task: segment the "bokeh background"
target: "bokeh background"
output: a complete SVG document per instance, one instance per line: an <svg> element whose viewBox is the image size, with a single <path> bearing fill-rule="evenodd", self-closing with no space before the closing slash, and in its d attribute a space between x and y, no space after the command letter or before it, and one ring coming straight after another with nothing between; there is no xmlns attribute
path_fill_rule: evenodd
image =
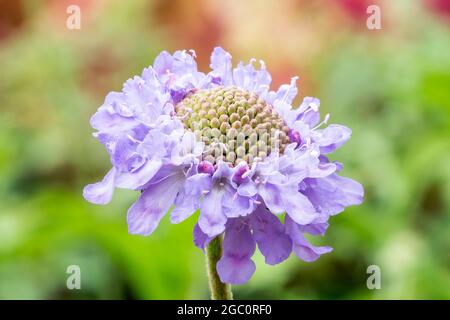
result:
<svg viewBox="0 0 450 320"><path fill-rule="evenodd" d="M132 236L127 233L126 210L138 195L134 192L119 190L109 206L95 206L84 201L81 194L84 185L101 179L110 166L106 151L91 135L89 119L109 91L120 90L123 82L149 65L161 50L196 49L201 69L208 70L210 50L219 44L232 53L236 62L254 57L265 61L273 75L273 89L299 74L300 95L320 97L323 113L331 113L331 122L344 124L353 128L353 138L332 157L345 163L344 174L363 183L367 197L363 205L351 208L333 218L327 235L312 242L331 245L336 249L310 265L293 257L275 267L265 265L259 253L255 257L258 271L246 285L234 287L235 298L302 299L450 299L450 0L317 0L245 0L188 0L121 1L117 0L68 0L38 1L0 0L0 299L205 299L209 297L202 252L192 245L192 229L195 218L174 227L166 218L151 237ZM368 30L366 8L370 3L381 6L382 30ZM381 267L382 285L381 290L368 290L366 268L373 263ZM71 3L81 7L81 30L68 30L66 9ZM74 264L81 267L81 290L68 290L66 268Z"/></svg>

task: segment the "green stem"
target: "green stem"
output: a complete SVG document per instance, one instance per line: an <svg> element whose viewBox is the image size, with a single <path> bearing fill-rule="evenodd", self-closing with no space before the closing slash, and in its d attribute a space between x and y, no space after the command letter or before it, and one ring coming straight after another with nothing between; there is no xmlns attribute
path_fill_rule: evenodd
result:
<svg viewBox="0 0 450 320"><path fill-rule="evenodd" d="M216 267L217 263L221 257L222 253L222 236L218 236L212 240L209 244L206 249L206 262L208 274L209 283L211 294L211 299L216 300L232 300L233 298L230 285L222 283L217 272Z"/></svg>

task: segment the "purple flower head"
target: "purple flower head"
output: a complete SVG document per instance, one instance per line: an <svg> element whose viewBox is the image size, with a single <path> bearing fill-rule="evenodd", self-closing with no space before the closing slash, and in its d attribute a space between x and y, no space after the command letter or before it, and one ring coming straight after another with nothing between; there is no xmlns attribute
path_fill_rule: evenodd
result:
<svg viewBox="0 0 450 320"><path fill-rule="evenodd" d="M216 269L223 283L241 284L247 282L256 269L252 258L257 246L269 265L278 264L288 258L292 252L303 261L311 262L333 249L329 247L315 247L307 239L304 234L323 235L328 227L329 217L343 211L347 206L360 204L363 199L363 188L358 182L338 175L343 165L327 161L327 155L343 145L350 138L351 129L333 124L326 126L330 116L321 121L319 111L320 101L307 96L297 108L291 105L297 93L296 78L276 91L270 91L271 76L262 61L257 69L253 59L247 64L240 63L233 68L230 54L221 48L215 48L211 57L211 71L207 74L198 71L194 52L178 51L172 55L163 51L155 60L154 65L143 70L142 76L136 76L125 83L122 91L109 93L104 103L91 118L91 125L98 131L93 134L106 148L111 158L112 168L101 181L85 187L83 194L87 201L98 204L105 204L111 201L115 187L141 191L138 198L128 211L127 218L129 233L150 236L170 208L171 223L180 223L199 209L198 221L194 229L194 244L203 250L214 237L223 237L223 252Z"/></svg>

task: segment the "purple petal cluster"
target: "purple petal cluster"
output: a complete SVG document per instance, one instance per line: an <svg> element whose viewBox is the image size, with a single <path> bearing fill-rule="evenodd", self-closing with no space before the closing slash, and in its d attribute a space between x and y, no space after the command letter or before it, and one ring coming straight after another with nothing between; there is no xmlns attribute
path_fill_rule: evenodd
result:
<svg viewBox="0 0 450 320"><path fill-rule="evenodd" d="M302 260L310 262L331 251L330 247L313 246L304 235L324 235L330 216L340 213L348 206L360 204L363 199L363 187L357 182L339 175L343 165L328 160L327 155L343 145L350 138L351 130L344 126L333 124L327 126L328 116L321 122L318 99L307 96L297 108L291 105L297 93L296 78L276 91L270 91L271 77L262 61L259 69L255 68L253 59L247 64L240 63L233 69L230 53L215 47L211 57L211 71L206 74L198 71L194 52L178 51L172 55L163 51L151 66L143 70L142 75L127 80L121 92L111 92L91 119L91 126L98 131L93 134L106 148L110 156L112 167L102 181L86 186L83 195L89 202L106 205L111 199L115 188L131 189L142 192L128 211L127 218L129 233L150 235L170 208L171 223L180 223L199 210L198 221L194 229L194 244L203 250L213 238L223 235L223 255L216 267L222 282L237 284L245 283L256 270L252 258L257 246L268 264L275 265L287 259L292 252ZM190 130L186 129L176 113L176 105L188 95L196 91L233 86L256 94L272 106L290 128L290 143L281 154L271 154L249 166L244 160L234 167L223 161L214 166L202 158L205 146Z"/></svg>

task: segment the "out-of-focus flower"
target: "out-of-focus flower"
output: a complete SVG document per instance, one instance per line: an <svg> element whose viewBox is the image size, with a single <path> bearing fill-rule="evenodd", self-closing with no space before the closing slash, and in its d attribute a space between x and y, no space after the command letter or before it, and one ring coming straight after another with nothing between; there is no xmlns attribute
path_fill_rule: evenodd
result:
<svg viewBox="0 0 450 320"><path fill-rule="evenodd" d="M374 4L367 0L338 0L337 2L340 6L348 15L354 19L359 21L367 19L367 15L366 11L368 7L372 4Z"/></svg>
<svg viewBox="0 0 450 320"><path fill-rule="evenodd" d="M224 9L223 4L219 5L216 1L204 0L192 0L188 1L180 0L173 0L169 1L163 0L157 0L149 3L154 20L149 21L155 24L166 32L168 36L176 40L177 45L183 47L185 44L194 49L198 55L197 64L202 67L209 65L208 56L211 50L217 43L221 43L225 34L224 25Z"/></svg>
<svg viewBox="0 0 450 320"><path fill-rule="evenodd" d="M268 264L274 265L288 258L292 252L304 261L314 261L322 254L332 251L331 247L316 247L309 243L304 234L323 235L327 229L329 217L343 211L346 206L362 203L363 187L353 180L339 176L343 165L328 160L327 156L350 139L351 129L333 124L325 127L329 117L320 122L319 99L306 97L298 108L293 108L291 104L297 93L296 77L276 91L270 91L271 77L262 61L258 70L254 66L254 60L233 68L230 54L217 46L211 56L211 73L198 72L194 52L178 51L173 54L162 52L151 67L146 68L141 75L128 80L122 91L108 93L104 103L91 119L91 124L97 131L94 135L105 145L111 157L112 168L101 182L89 185L84 190L84 197L92 203L105 204L111 201L115 187L141 191L141 195L128 211L129 233L145 235L151 234L169 209L172 223L180 223L199 209L200 214L194 230L194 243L203 250L213 238L224 235L222 256L216 266L222 282L237 284L246 282L255 271L255 264L251 259L257 245ZM279 219L285 212L284 223Z"/></svg>
<svg viewBox="0 0 450 320"><path fill-rule="evenodd" d="M434 12L439 15L443 18L447 20L447 23L450 19L450 0L425 0L425 5L429 8Z"/></svg>

